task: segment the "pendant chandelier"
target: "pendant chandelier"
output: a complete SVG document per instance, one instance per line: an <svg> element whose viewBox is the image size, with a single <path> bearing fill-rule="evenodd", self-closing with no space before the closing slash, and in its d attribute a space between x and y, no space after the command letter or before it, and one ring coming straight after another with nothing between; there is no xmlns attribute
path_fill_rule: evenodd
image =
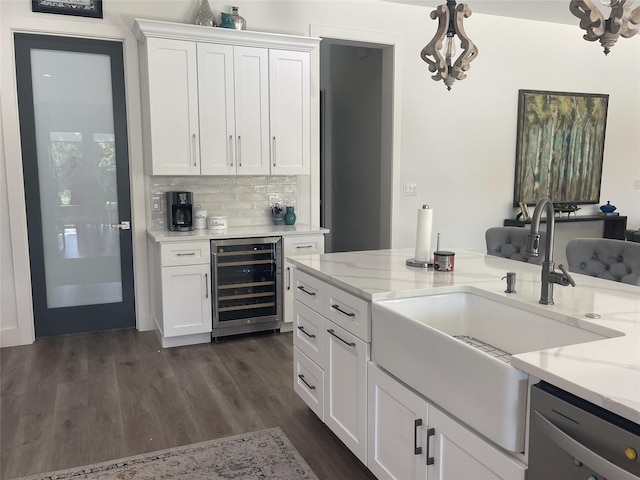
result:
<svg viewBox="0 0 640 480"><path fill-rule="evenodd" d="M456 5L456 0L447 0L446 4L440 5L430 14L430 18L439 20L438 28L434 38L421 50L421 57L429 66L429 70L436 73L431 78L436 81L443 80L449 91L455 80L463 80L469 67L470 62L477 57L478 51L475 45L466 34L463 27L463 19L469 17L472 13L467 4ZM455 35L459 38L461 49L460 55L456 58Z"/></svg>
<svg viewBox="0 0 640 480"><path fill-rule="evenodd" d="M599 40L604 49L604 54L607 56L619 37L629 38L638 33L638 29L630 26L629 24L637 25L640 24L640 5L632 10L631 4L635 1L621 0L601 0L602 4L611 8L610 17L606 20L598 8L589 0L572 0L569 7L572 14L580 19L580 28L588 32L582 37L588 41L594 41Z"/></svg>

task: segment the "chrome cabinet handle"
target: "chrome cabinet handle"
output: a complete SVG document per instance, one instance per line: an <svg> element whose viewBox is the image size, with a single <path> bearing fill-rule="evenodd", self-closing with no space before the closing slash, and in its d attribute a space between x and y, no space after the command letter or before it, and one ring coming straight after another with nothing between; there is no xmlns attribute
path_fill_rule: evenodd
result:
<svg viewBox="0 0 640 480"><path fill-rule="evenodd" d="M274 168L276 165L276 138L277 137L273 136L272 141L272 147L273 163Z"/></svg>
<svg viewBox="0 0 640 480"><path fill-rule="evenodd" d="M176 253L176 256L193 256L197 253L193 252L189 252L191 253Z"/></svg>
<svg viewBox="0 0 640 480"><path fill-rule="evenodd" d="M192 135L192 151L193 165L196 166L197 166L197 159L196 138L197 138L195 133L193 134Z"/></svg>
<svg viewBox="0 0 640 480"><path fill-rule="evenodd" d="M237 158L238 166L240 167L242 166L241 155L241 136L238 136L237 139L237 146L236 150L237 154Z"/></svg>
<svg viewBox="0 0 640 480"><path fill-rule="evenodd" d="M349 317L354 317L355 315L355 313L344 311L346 310L341 309L339 305L337 304L333 304L335 305L331 305L332 308L345 315Z"/></svg>
<svg viewBox="0 0 640 480"><path fill-rule="evenodd" d="M337 335L333 329L328 329L327 332L345 344L351 347L355 347L357 345L353 342L348 342Z"/></svg>
<svg viewBox="0 0 640 480"><path fill-rule="evenodd" d="M205 298L209 298L209 290L208 275L206 272L204 276L205 280Z"/></svg>
<svg viewBox="0 0 640 480"><path fill-rule="evenodd" d="M430 451L429 446L429 438L435 435L435 429L430 427L427 431L427 440L426 449L427 447L426 456L426 464L428 465L432 465L436 462L435 461L434 457L431 457L429 451Z"/></svg>
<svg viewBox="0 0 640 480"><path fill-rule="evenodd" d="M313 245L309 244L311 245L300 245L296 246L296 249L302 249L313 248Z"/></svg>
<svg viewBox="0 0 640 480"><path fill-rule="evenodd" d="M415 420L414 421L414 455L418 455L422 454L422 447L417 445L418 441L418 427L422 425L422 419L417 419Z"/></svg>
<svg viewBox="0 0 640 480"><path fill-rule="evenodd" d="M564 451L575 458L578 458L585 465L607 478L614 478L620 480L630 480L637 479L637 477L600 456L561 430L537 411L535 411L534 420L535 425L552 441Z"/></svg>
<svg viewBox="0 0 640 480"><path fill-rule="evenodd" d="M229 135L229 149L228 154L229 166L233 167L233 135Z"/></svg>
<svg viewBox="0 0 640 480"><path fill-rule="evenodd" d="M314 386L309 384L305 379L303 374L299 374L298 376L303 383L311 390L315 390L317 388Z"/></svg>
<svg viewBox="0 0 640 480"><path fill-rule="evenodd" d="M298 326L297 328L304 334L308 337L311 338L316 338L316 335L314 334L309 334L304 328L304 326Z"/></svg>
<svg viewBox="0 0 640 480"><path fill-rule="evenodd" d="M304 286L298 286L298 289L305 293L306 294L310 296L315 296L316 294L315 292L311 292L305 289Z"/></svg>

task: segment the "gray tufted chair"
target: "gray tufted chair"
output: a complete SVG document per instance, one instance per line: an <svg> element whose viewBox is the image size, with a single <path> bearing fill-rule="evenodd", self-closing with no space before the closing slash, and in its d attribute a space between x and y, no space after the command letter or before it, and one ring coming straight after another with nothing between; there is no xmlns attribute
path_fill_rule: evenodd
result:
<svg viewBox="0 0 640 480"><path fill-rule="evenodd" d="M578 238L568 241L566 248L566 254L569 271L606 279L640 286L640 243L629 242L621 240L594 238Z"/></svg>
<svg viewBox="0 0 640 480"><path fill-rule="evenodd" d="M541 242L539 256L537 257L529 257L524 254L527 242L527 237L530 231L528 228L516 227L491 227L485 232L485 236L487 249L487 254L524 262L536 264L541 264L544 259L544 242Z"/></svg>

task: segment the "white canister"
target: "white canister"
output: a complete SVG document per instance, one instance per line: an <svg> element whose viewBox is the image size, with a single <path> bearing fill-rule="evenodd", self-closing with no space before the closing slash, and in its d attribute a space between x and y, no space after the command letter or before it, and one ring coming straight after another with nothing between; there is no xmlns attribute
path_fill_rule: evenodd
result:
<svg viewBox="0 0 640 480"><path fill-rule="evenodd" d="M228 224L226 216L209 216L208 219L208 225L209 229L214 230L223 230L227 228Z"/></svg>
<svg viewBox="0 0 640 480"><path fill-rule="evenodd" d="M205 210L195 210L194 219L194 228L197 229L206 229L207 227L207 211Z"/></svg>

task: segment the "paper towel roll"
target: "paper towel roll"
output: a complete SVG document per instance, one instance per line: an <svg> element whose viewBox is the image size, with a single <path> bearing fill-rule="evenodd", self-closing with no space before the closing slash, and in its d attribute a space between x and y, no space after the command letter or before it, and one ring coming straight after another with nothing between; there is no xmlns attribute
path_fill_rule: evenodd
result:
<svg viewBox="0 0 640 480"><path fill-rule="evenodd" d="M416 244L415 247L415 259L418 261L427 262L432 260L432 253L431 244L432 230L433 210L428 207L428 205L424 205L422 208L418 209L417 218Z"/></svg>

